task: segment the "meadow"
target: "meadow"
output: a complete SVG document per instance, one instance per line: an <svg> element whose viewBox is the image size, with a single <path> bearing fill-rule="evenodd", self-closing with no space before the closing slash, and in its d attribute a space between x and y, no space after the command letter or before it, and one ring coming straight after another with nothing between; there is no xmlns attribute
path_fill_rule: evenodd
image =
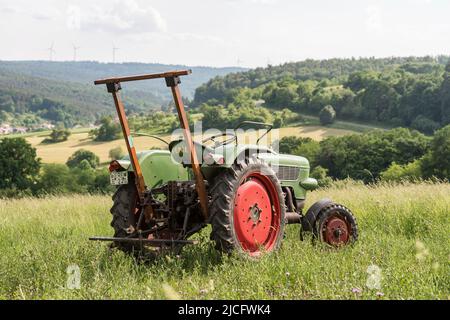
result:
<svg viewBox="0 0 450 320"><path fill-rule="evenodd" d="M150 263L141 263L126 254L108 248L107 244L87 241L91 235L111 235L112 231L109 226L111 199L107 196L73 195L75 196L0 200L0 299L159 299L174 298L199 299L450 299L450 185L446 183L389 184L365 185L352 182L340 182L327 189L320 189L309 194L307 207L320 198L329 197L351 208L358 220L360 239L355 245L337 250L313 243L308 235L301 243L298 226L287 226L286 238L280 251L256 261L219 255L209 240L209 228L205 229L195 237L201 241L199 245L186 247L179 256L163 256ZM79 289L69 289L66 285L68 277L67 271L68 265L76 265L80 268L81 281ZM380 271L380 287L368 286L373 268Z"/></svg>

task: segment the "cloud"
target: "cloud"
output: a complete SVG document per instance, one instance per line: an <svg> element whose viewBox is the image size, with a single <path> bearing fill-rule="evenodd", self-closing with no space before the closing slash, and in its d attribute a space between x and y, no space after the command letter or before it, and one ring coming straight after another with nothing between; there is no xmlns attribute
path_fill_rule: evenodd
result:
<svg viewBox="0 0 450 320"><path fill-rule="evenodd" d="M6 6L1 8L2 13L11 14L15 14L20 12L20 11L17 7L11 6Z"/></svg>
<svg viewBox="0 0 450 320"><path fill-rule="evenodd" d="M191 33L176 33L172 35L172 39L183 41L195 41L207 43L219 46L226 46L228 43L221 38L219 37L208 35L199 34Z"/></svg>
<svg viewBox="0 0 450 320"><path fill-rule="evenodd" d="M31 17L35 19L41 21L47 21L56 19L61 16L61 12L57 9L53 7L47 7L45 8L40 8L35 11L32 12Z"/></svg>
<svg viewBox="0 0 450 320"><path fill-rule="evenodd" d="M88 31L97 31L110 33L133 34L156 32L164 32L168 29L166 22L159 12L151 6L138 4L135 0L114 0L109 7L94 5L84 8L73 5L69 6L67 12L67 25L69 29Z"/></svg>
<svg viewBox="0 0 450 320"><path fill-rule="evenodd" d="M226 0L225 2L228 4L235 6L235 5L239 6L243 3L241 2L247 3L259 5L272 5L277 3L279 1L277 0Z"/></svg>
<svg viewBox="0 0 450 320"><path fill-rule="evenodd" d="M249 0L253 3L260 4L274 4L278 1L276 0Z"/></svg>
<svg viewBox="0 0 450 320"><path fill-rule="evenodd" d="M382 16L380 8L375 6L370 6L366 8L366 23L365 21L366 29L369 31L378 33L382 31L383 27Z"/></svg>

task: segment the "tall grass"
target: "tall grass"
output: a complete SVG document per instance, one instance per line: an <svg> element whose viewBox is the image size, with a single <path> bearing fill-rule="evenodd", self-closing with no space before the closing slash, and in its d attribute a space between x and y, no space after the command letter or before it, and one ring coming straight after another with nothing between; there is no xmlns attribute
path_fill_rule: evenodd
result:
<svg viewBox="0 0 450 320"><path fill-rule="evenodd" d="M299 226L287 226L286 238L279 252L255 262L217 254L209 240L209 228L197 236L201 241L200 245L185 248L180 256L161 257L152 263L138 263L131 257L108 248L105 243L88 242L87 238L92 235L110 235L110 198L102 196L51 197L43 199L0 200L0 299L145 299L166 298L171 290L182 298L193 299L328 299L449 299L450 292L450 185L442 183L367 186L347 184L309 193L308 206L320 198L328 197L349 207L357 217L360 230L360 239L354 246L336 250L312 243L308 236L303 242L299 241ZM71 290L66 287L67 277L66 268L72 264L78 265L81 272L81 288ZM381 269L381 288L369 289L366 284L369 275L367 270L373 264Z"/></svg>

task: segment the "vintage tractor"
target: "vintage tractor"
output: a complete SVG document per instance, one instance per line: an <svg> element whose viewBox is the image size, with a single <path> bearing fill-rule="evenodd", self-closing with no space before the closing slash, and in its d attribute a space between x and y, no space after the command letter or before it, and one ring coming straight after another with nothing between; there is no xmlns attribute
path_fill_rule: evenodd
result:
<svg viewBox="0 0 450 320"><path fill-rule="evenodd" d="M193 141L179 89L180 77L190 74L190 69L163 73L97 80L94 84L106 84L108 92L112 93L128 151L128 157L110 163L111 184L118 186L113 198L111 225L114 229L114 237L92 237L91 240L112 241L115 246L125 251L141 252L160 252L165 249L177 249L196 242L188 239L207 225L211 225L211 238L215 243L217 249L228 253L235 252L248 257L257 257L266 252L272 252L278 249L284 236L285 224L301 224L300 238L303 231L313 232L314 238L336 248L354 242L357 238L357 225L354 217L349 209L328 199L317 202L303 214L306 192L317 188L317 181L309 176L310 169L308 160L299 156L279 154L267 146L260 145L259 140L272 129L272 125L248 121L241 123L238 127L253 125L265 131L255 144L240 144L235 129L208 137L201 142ZM183 136L168 143L168 150L152 150L136 152L119 92L122 82L151 79L164 78L167 86L171 88Z"/></svg>

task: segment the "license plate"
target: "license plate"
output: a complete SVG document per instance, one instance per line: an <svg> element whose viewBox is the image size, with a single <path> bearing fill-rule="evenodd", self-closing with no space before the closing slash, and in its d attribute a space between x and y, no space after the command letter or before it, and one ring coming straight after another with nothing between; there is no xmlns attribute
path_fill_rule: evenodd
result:
<svg viewBox="0 0 450 320"><path fill-rule="evenodd" d="M110 173L110 181L111 185L121 185L128 184L128 171L114 171Z"/></svg>

